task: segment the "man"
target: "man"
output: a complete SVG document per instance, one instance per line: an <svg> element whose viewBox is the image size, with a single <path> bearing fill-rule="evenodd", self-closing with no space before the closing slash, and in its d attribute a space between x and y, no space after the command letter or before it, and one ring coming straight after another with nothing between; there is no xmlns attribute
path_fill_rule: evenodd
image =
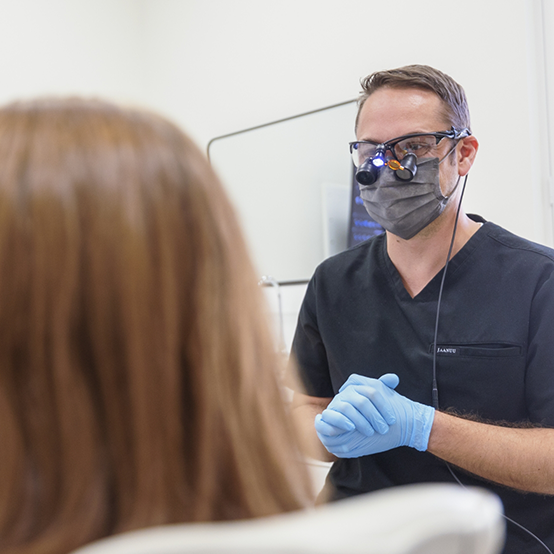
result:
<svg viewBox="0 0 554 554"><path fill-rule="evenodd" d="M294 408L297 418L314 432L325 449L315 454L333 461L326 488L333 499L409 483L459 480L466 485L487 486L503 499L506 515L554 548L554 482L554 342L551 329L554 312L554 251L518 237L478 216L466 215L460 205L463 183L475 159L479 141L472 135L464 90L448 76L428 66L411 66L373 74L364 80L356 128L357 142L351 146L359 167L360 194L368 211L387 232L323 262L312 277L299 317L293 348L307 394L295 394ZM536 553L548 551L531 534L509 523L506 553ZM413 180L402 164L412 169L416 161ZM452 248L443 284L444 265Z"/></svg>

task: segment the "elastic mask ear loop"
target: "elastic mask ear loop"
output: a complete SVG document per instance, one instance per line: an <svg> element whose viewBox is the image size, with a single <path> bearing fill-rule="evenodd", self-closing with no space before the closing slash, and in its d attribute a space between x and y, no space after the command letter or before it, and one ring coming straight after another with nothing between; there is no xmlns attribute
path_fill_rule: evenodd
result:
<svg viewBox="0 0 554 554"><path fill-rule="evenodd" d="M451 153L455 150L461 139L457 139L454 145L447 153L443 158L439 160L439 164L441 164L445 159L449 157Z"/></svg>
<svg viewBox="0 0 554 554"><path fill-rule="evenodd" d="M456 191L460 181L461 177L462 176L459 176L456 182L455 186L448 196L445 196L445 198L449 199ZM464 190L465 188L465 179L464 181ZM458 212L460 208L458 205ZM456 219L456 224L457 222L457 217ZM466 178L467 180L467 176L466 174ZM463 196L463 191L462 194Z"/></svg>
<svg viewBox="0 0 554 554"><path fill-rule="evenodd" d="M450 248L452 248L453 242L455 236L456 226L458 221L458 217L464 192L468 174L467 173L464 182L463 188L457 210L457 213L455 221L455 225L451 244ZM460 180L462 175L459 175L457 180L455 186L448 196L445 195L445 198L450 198L456 191L459 185ZM456 148L459 141L458 141L443 158L439 160L439 165L450 156L450 155ZM446 263L448 265L448 259Z"/></svg>

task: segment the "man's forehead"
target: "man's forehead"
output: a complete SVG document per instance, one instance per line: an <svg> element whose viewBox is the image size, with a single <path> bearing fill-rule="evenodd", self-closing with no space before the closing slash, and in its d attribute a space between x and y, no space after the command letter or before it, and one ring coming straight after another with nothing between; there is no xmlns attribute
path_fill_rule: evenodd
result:
<svg viewBox="0 0 554 554"><path fill-rule="evenodd" d="M448 123L443 102L434 92L417 88L398 88L382 87L369 96L362 107L359 116L357 130L358 140L384 141L408 134L417 133L435 132L451 127Z"/></svg>

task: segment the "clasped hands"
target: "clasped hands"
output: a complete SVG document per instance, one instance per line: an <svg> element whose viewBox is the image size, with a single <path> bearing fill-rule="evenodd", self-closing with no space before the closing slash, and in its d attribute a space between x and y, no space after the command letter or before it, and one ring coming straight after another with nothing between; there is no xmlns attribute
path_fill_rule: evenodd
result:
<svg viewBox="0 0 554 554"><path fill-rule="evenodd" d="M421 451L426 451L434 417L434 408L410 400L394 390L400 381L396 374L389 373L375 379L353 374L346 381L324 411L315 417L315 429L320 440L328 451L338 457L353 458L383 452L401 446L408 446Z"/></svg>

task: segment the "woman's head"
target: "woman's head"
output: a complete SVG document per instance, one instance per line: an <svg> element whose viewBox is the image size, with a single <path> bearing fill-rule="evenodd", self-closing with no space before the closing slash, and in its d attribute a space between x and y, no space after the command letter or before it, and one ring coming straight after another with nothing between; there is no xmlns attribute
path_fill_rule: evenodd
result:
<svg viewBox="0 0 554 554"><path fill-rule="evenodd" d="M301 507L309 488L295 458L297 444L283 409L276 378L277 364L260 301L260 294L236 218L220 183L199 151L178 128L158 116L97 101L70 99L16 103L0 109L0 445L0 548L26 543L45 546L44 552L60 552L101 536L136 527L181 521L229 519L268 514Z"/></svg>

